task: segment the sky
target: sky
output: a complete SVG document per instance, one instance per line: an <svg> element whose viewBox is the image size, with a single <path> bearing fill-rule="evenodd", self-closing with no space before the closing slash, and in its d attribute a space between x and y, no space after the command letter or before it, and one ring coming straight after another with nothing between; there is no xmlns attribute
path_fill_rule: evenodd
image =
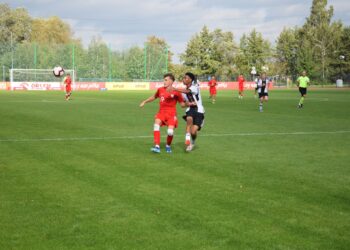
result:
<svg viewBox="0 0 350 250"><path fill-rule="evenodd" d="M185 0L76 0L72 1L64 0L57 1L47 0L34 0L20 1L12 0L7 2L12 8L25 7L33 18L46 18L52 16L57 16L70 24L76 38L80 38L86 47L93 37L100 36L112 49L121 50L137 45L142 47L148 36L153 35L165 39L174 55L174 62L179 62L179 54L184 52L188 41L206 25L211 31L217 28L233 32L236 42L238 42L243 33L248 33L254 28L273 44L284 27L301 26L309 16L312 0ZM328 0L328 5L334 5L334 20L341 20L346 25L350 25L350 0Z"/></svg>

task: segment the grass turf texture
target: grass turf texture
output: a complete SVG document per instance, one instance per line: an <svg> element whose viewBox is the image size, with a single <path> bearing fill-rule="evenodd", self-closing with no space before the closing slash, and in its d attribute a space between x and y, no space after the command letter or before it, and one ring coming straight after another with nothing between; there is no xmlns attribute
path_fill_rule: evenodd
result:
<svg viewBox="0 0 350 250"><path fill-rule="evenodd" d="M150 153L153 139L153 119L158 107L157 101L146 105L142 110L137 105L153 92L78 92L73 94L72 101L66 102L62 92L0 92L0 249L347 249L350 244L350 132L350 91L324 90L311 90L301 111L296 108L299 98L298 91L277 91L270 92L270 101L264 106L264 113L258 113L258 102L249 91L242 101L230 92L219 92L216 105L212 105L205 90L203 96L206 109L206 123L197 140L198 147L191 153L184 153L184 121L175 131L173 154L166 154L162 144L162 153L158 155ZM162 143L165 143L165 131L162 127ZM343 133L319 133L317 132L348 131ZM287 134L294 132L308 132L305 134ZM282 133L268 135L250 133ZM126 136L141 136L133 138L122 138Z"/></svg>

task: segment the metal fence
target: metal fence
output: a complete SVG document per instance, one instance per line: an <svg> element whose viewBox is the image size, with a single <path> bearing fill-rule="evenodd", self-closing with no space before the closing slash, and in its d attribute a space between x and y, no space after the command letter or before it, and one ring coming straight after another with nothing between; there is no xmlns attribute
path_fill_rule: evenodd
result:
<svg viewBox="0 0 350 250"><path fill-rule="evenodd" d="M77 44L48 44L26 43L18 43L16 44L0 44L0 81L8 81L10 77L9 73L9 69L13 68L28 69L51 69L57 66L61 66L66 69L76 70L76 80L91 81L131 81L135 79L139 79L145 81L162 79L164 73L168 72L168 48L146 43L143 47L134 47L122 51L116 50L111 47L103 43L90 44L87 49Z"/></svg>

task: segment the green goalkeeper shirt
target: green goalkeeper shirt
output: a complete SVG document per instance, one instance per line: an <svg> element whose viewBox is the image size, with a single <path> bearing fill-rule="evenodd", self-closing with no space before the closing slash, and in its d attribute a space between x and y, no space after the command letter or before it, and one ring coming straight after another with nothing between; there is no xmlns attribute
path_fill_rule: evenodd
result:
<svg viewBox="0 0 350 250"><path fill-rule="evenodd" d="M307 88L308 86L309 81L310 83L310 79L306 76L300 76L297 80L299 84L299 87L303 88Z"/></svg>

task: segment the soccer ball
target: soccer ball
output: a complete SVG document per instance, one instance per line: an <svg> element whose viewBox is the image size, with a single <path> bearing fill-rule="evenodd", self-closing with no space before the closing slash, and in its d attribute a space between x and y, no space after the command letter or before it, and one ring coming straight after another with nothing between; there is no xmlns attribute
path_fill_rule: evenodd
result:
<svg viewBox="0 0 350 250"><path fill-rule="evenodd" d="M53 69L53 73L55 77L59 77L63 76L64 72L64 69L62 67L58 66L57 66Z"/></svg>

